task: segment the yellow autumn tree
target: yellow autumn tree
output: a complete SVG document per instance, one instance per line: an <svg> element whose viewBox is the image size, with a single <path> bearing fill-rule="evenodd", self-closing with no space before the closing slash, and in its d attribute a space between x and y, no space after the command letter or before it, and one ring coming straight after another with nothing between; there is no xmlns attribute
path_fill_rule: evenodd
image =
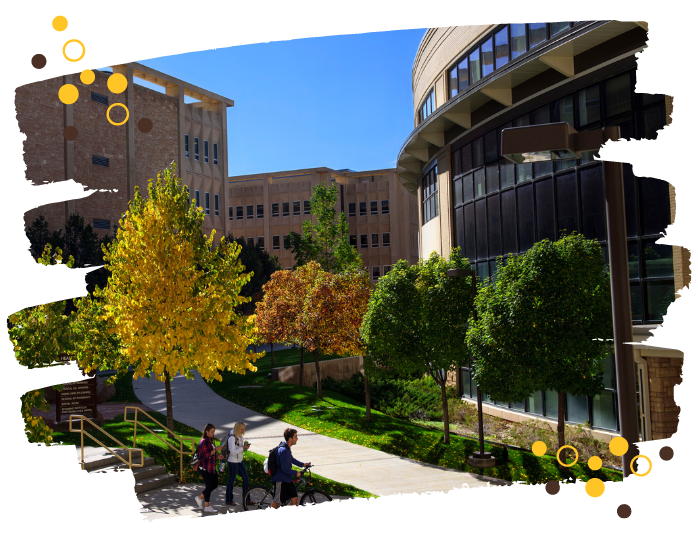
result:
<svg viewBox="0 0 698 542"><path fill-rule="evenodd" d="M133 367L134 379L152 375L165 382L168 432L174 431L170 380L179 373L193 379L191 371L196 369L205 380L221 380L220 371L246 372L256 370L254 362L263 355L246 352L255 332L254 317L238 316L234 307L250 300L238 294L250 277L238 259L240 246L222 239L220 247L212 248L215 229L207 238L202 232L204 211L192 203L188 190L176 176L176 163L158 174L156 182L150 179L147 199L142 198L137 188L114 240L105 250L106 267L111 273L107 287L96 294L102 306L99 317L106 321L109 331L118 335L121 355L112 360L110 366L121 374Z"/></svg>

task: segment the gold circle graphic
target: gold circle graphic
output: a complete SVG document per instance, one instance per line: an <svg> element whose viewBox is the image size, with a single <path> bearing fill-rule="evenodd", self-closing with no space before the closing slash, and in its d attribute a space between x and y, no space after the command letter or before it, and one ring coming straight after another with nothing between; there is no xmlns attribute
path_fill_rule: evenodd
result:
<svg viewBox="0 0 698 542"><path fill-rule="evenodd" d="M80 75L80 79L82 83L88 85L94 82L95 78L95 73L91 70L87 69L82 71Z"/></svg>
<svg viewBox="0 0 698 542"><path fill-rule="evenodd" d="M540 456L544 455L547 450L547 447L545 443L541 441L536 441L532 446L532 451L536 456Z"/></svg>
<svg viewBox="0 0 698 542"><path fill-rule="evenodd" d="M108 78L107 85L110 91L115 94L119 94L125 91L127 87L128 82L125 76L119 73L114 73Z"/></svg>
<svg viewBox="0 0 698 542"><path fill-rule="evenodd" d="M597 478L591 478L586 482L585 487L586 493L590 496L595 498L601 496L605 490L605 486L603 481Z"/></svg>
<svg viewBox="0 0 698 542"><path fill-rule="evenodd" d="M84 44L79 40L75 39L71 39L66 42L63 47L63 56L68 60L72 62L76 62L80 60L85 56L85 52L86 52ZM67 56L66 51L66 47L73 42L78 43L82 48L82 52L81 56L76 59L72 59Z"/></svg>
<svg viewBox="0 0 698 542"><path fill-rule="evenodd" d="M68 24L68 23L67 19L63 16L56 16L52 21L52 27L57 31L63 31L67 28Z"/></svg>
<svg viewBox="0 0 698 542"><path fill-rule="evenodd" d="M609 444L609 448L612 454L616 456L622 456L628 451L629 447L628 441L622 437L614 437Z"/></svg>
<svg viewBox="0 0 698 542"><path fill-rule="evenodd" d="M652 463L649 457L648 457L644 455L638 455L634 457L630 463L630 468L633 474L637 475L635 476L643 477L650 473L652 469ZM649 465L649 469L646 473L640 474L635 471L633 467L633 464L637 458L644 458L648 461Z"/></svg>
<svg viewBox="0 0 698 542"><path fill-rule="evenodd" d="M78 88L71 84L65 84L60 87L58 94L59 99L63 104L69 105L75 103L79 97L79 93Z"/></svg>
<svg viewBox="0 0 698 542"><path fill-rule="evenodd" d="M129 117L129 111L127 107L123 104L121 103L114 103L108 107L106 114L108 120L112 125L119 126L124 124L128 121ZM116 106L120 106L124 108L126 112L126 117L122 122L118 123L115 122L111 120L109 114L111 109Z"/></svg>
<svg viewBox="0 0 698 542"><path fill-rule="evenodd" d="M559 463L563 466L568 467L568 468L574 466L577 462L579 458L578 452L577 451L573 446L569 445L565 445L561 447L560 447L557 453L557 459ZM569 448L573 450L575 453L576 457L574 462L570 464L562 463L560 459L560 453L564 448Z"/></svg>
<svg viewBox="0 0 698 542"><path fill-rule="evenodd" d="M589 458L587 462L588 467L592 470L599 470L602 466L602 461L598 456L594 456Z"/></svg>

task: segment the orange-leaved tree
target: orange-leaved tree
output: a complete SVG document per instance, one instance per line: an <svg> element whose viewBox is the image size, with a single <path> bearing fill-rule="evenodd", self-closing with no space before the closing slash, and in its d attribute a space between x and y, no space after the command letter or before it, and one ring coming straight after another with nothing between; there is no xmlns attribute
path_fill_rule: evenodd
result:
<svg viewBox="0 0 698 542"><path fill-rule="evenodd" d="M264 298L256 304L255 314L257 331L255 339L258 344L271 343L271 363L273 369L273 343L292 344L293 327L298 314L302 307L301 302L303 298L299 296L300 290L296 275L292 271L282 270L272 274L270 280L263 285ZM303 369L301 361L301 374Z"/></svg>
<svg viewBox="0 0 698 542"><path fill-rule="evenodd" d="M309 284L301 315L301 321L298 326L304 330L304 346L309 352L313 352L316 372L317 396L322 398L322 389L319 362L319 353L340 355L341 356L361 354L360 330L364 315L367 310L370 293L370 282L366 273L358 270L340 274L325 273L315 261L297 269L303 283Z"/></svg>

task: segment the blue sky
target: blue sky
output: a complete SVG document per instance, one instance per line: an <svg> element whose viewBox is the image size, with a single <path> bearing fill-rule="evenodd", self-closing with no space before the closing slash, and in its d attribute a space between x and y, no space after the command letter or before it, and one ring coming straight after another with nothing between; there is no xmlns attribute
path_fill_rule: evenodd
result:
<svg viewBox="0 0 698 542"><path fill-rule="evenodd" d="M335 169L348 168L357 171L394 167L399 148L413 128L411 73L413 61L425 29L419 29L305 39L240 46L139 61L145 65L234 100L236 105L228 110L229 172L230 176L325 166Z"/></svg>

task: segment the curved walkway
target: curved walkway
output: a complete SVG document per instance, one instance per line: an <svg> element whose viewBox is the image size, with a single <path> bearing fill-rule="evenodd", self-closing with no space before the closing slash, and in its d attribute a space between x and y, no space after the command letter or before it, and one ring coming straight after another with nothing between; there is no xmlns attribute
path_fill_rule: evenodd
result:
<svg viewBox="0 0 698 542"><path fill-rule="evenodd" d="M226 435L238 419L246 423L246 437L251 443L250 450L264 456L283 439L284 428L293 427L298 431L299 439L293 450L294 457L304 462L310 462L314 464L313 472L335 481L345 483L381 496L403 493L419 493L435 491L447 492L456 488L495 485L508 485L508 482L455 470L426 464L311 432L264 415L229 401L216 394L196 372L193 381L179 375L171 382L174 418L185 424L202 430L207 423L214 423L217 438ZM133 383L134 392L143 403L152 409L166 414L165 384L154 379L137 379Z"/></svg>

